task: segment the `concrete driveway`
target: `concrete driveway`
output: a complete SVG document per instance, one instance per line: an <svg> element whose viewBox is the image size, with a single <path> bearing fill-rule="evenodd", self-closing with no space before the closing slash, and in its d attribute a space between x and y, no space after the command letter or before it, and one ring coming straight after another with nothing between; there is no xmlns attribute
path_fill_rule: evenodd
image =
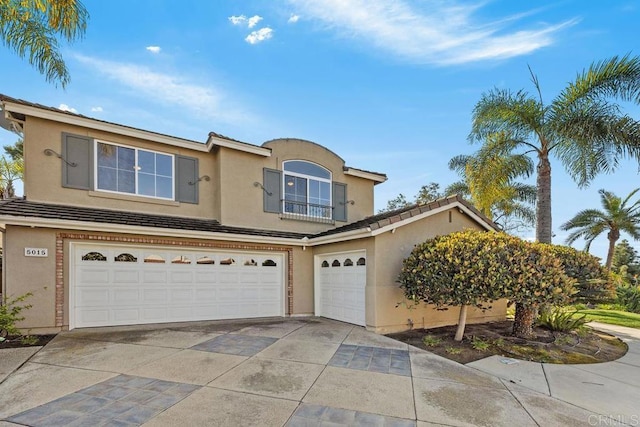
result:
<svg viewBox="0 0 640 427"><path fill-rule="evenodd" d="M629 357L604 374L594 365L572 369L545 390L535 381L517 380L501 371L489 373L456 363L351 325L318 318L249 321L212 322L77 330L60 334L0 383L0 425L61 426L139 425L158 426L188 425L193 426L301 426L312 425L421 426L434 425L617 425L618 420L633 425L631 408L639 408L640 346L634 341ZM599 398L581 391L585 383L604 384ZM619 376L621 389L611 396L612 372ZM497 360L498 367L511 367Z"/></svg>

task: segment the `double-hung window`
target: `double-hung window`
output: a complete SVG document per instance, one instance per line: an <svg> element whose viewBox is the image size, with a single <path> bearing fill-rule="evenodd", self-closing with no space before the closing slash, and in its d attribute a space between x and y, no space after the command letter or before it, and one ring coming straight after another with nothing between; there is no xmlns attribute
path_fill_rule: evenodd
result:
<svg viewBox="0 0 640 427"><path fill-rule="evenodd" d="M283 212L318 218L332 218L331 181L331 172L324 168L316 164L310 162L297 160L283 162L284 178L283 183L284 189Z"/></svg>
<svg viewBox="0 0 640 427"><path fill-rule="evenodd" d="M157 152L97 141L95 150L96 154L95 182L97 190L131 194L173 200L175 188L174 179L174 156Z"/></svg>

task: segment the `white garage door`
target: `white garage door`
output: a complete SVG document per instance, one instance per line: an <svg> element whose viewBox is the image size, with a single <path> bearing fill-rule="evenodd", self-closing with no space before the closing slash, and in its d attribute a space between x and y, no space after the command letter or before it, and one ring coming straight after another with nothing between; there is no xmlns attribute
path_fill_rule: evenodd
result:
<svg viewBox="0 0 640 427"><path fill-rule="evenodd" d="M74 245L71 284L71 327L86 327L222 319L277 316L284 316L284 258L282 254L265 252L259 253L196 250L167 248L100 245Z"/></svg>
<svg viewBox="0 0 640 427"><path fill-rule="evenodd" d="M318 256L317 269L317 285L316 289L318 297L316 304L316 310L321 316L359 325L365 326L366 252L360 251L322 256Z"/></svg>

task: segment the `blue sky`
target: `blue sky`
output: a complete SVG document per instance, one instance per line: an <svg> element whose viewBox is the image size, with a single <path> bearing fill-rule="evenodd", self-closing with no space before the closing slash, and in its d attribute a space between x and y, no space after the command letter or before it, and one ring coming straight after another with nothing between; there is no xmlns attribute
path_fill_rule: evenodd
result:
<svg viewBox="0 0 640 427"><path fill-rule="evenodd" d="M532 90L528 66L538 75L545 100L550 101L578 73L594 61L628 53L640 54L637 43L640 2L619 0L610 2L577 0L527 2L503 0L470 1L390 0L290 0L176 1L160 0L112 1L86 0L85 5L91 15L85 39L61 48L73 79L65 90L46 82L34 69L0 46L0 92L14 97L74 111L83 115L204 142L210 130L257 145L274 138L295 137L315 141L338 153L350 166L387 173L389 181L376 187L376 211L399 193L412 197L422 185L433 181L445 186L458 179L446 166L456 154L470 154L479 147L467 143L472 109L482 93L494 87ZM637 163L624 162L615 174L599 177L587 188L578 190L559 164L554 163L552 191L555 243L562 243L566 235L558 227L581 209L600 206L597 189L604 188L623 196L639 185ZM591 251L602 258L606 253L606 235L593 244ZM0 130L0 145L13 144L15 135ZM638 118L640 109L632 105L628 111Z"/></svg>

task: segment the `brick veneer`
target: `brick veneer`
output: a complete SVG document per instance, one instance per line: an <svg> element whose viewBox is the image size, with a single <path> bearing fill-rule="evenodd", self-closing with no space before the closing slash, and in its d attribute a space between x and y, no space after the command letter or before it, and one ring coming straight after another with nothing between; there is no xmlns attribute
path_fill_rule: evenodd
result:
<svg viewBox="0 0 640 427"><path fill-rule="evenodd" d="M192 241L164 238L134 237L80 233L71 233L63 232L56 234L56 273L55 306L55 321L57 327L62 327L64 322L64 307L65 303L64 282L64 240L85 241L94 241L120 243L129 243L184 247L189 248L205 248L286 252L287 256L287 270L286 274L287 280L287 314L291 314L293 310L293 247L259 244L252 244L212 241Z"/></svg>

